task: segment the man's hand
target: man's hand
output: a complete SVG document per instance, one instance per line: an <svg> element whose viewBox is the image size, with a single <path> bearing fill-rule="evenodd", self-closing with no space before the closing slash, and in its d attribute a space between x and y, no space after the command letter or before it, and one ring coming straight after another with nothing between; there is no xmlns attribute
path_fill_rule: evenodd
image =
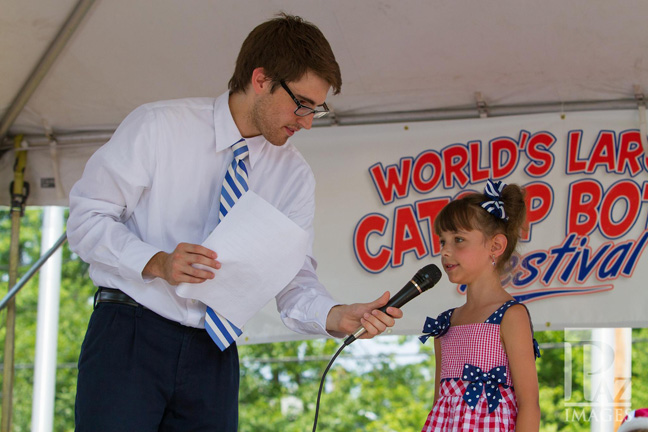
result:
<svg viewBox="0 0 648 432"><path fill-rule="evenodd" d="M141 275L152 277L159 277L165 280L172 285L177 285L182 282L193 283L201 283L208 279L214 279L214 273L194 267L193 264L201 264L216 270L221 269L221 263L216 260L217 256L215 252L200 245L185 243L180 243L172 253L159 252L151 258L143 270Z"/></svg>
<svg viewBox="0 0 648 432"><path fill-rule="evenodd" d="M337 333L341 333L345 335L352 334L362 326L367 330L360 338L371 338L385 331L388 327L392 327L395 323L395 319L402 318L403 314L399 308L391 307L387 308L387 314L377 309L387 304L390 298L390 294L387 290L381 297L374 301L369 303L358 303L347 305L338 305L332 308L329 313L326 324L327 330L333 334Z"/></svg>

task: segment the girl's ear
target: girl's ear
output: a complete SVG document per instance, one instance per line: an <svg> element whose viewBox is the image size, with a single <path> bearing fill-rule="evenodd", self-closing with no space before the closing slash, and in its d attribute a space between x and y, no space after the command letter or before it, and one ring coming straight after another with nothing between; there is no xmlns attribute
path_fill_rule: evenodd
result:
<svg viewBox="0 0 648 432"><path fill-rule="evenodd" d="M508 242L507 237L503 234L499 233L494 236L491 240L491 254L498 257L504 253L506 249Z"/></svg>

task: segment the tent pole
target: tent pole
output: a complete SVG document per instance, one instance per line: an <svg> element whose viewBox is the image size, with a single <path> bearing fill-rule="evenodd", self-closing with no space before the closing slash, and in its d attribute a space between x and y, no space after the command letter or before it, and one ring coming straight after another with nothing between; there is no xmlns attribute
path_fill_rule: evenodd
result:
<svg viewBox="0 0 648 432"><path fill-rule="evenodd" d="M53 428L55 395L57 355L57 344L59 313L62 252L59 248L56 253L47 262L40 271L35 361L31 428L32 432L51 432ZM64 208L48 206L43 209L43 224L41 246L42 256L54 244L63 231L64 225Z"/></svg>
<svg viewBox="0 0 648 432"><path fill-rule="evenodd" d="M24 174L27 158L26 152L17 151L14 169L14 180L12 184L12 202L11 209L12 223L9 268L9 287L13 286L16 281L18 272L20 238L19 238L21 218L24 213L25 202L28 194L28 186L24 180ZM15 299L11 299L7 306L4 358L4 363L2 397L2 409L1 432L10 432L11 428L12 405L14 376L15 320ZM15 142L16 148L20 147L22 136L17 136Z"/></svg>
<svg viewBox="0 0 648 432"><path fill-rule="evenodd" d="M56 59L78 27L95 0L79 0L75 7L44 54L39 61L23 85L6 111L0 123L0 143L4 139L9 129L47 73Z"/></svg>
<svg viewBox="0 0 648 432"><path fill-rule="evenodd" d="M472 106L467 108L446 108L426 110L361 114L344 114L336 113L335 122L327 117L313 120L313 127L325 127L363 125L390 123L406 123L422 121L434 121L472 119L479 118L478 110ZM539 114L610 110L637 110L637 102L634 98L621 100L564 102L511 105L488 105L488 117L502 117L506 116ZM70 147L88 145L101 145L108 141L114 132L113 128L104 130L52 133L56 136L57 148L61 149ZM49 149L51 138L47 133L25 133L25 139L30 145L25 151ZM0 153L12 149L11 135L0 141Z"/></svg>
<svg viewBox="0 0 648 432"><path fill-rule="evenodd" d="M632 328L615 328L615 335L614 375L614 430L617 430L625 417L632 408L631 403L632 397L632 352L633 348L632 341Z"/></svg>

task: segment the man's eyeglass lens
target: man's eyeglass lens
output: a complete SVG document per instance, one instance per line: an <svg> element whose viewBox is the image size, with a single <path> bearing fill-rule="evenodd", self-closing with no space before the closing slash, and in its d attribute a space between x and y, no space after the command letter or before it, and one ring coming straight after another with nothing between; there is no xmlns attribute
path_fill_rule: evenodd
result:
<svg viewBox="0 0 648 432"><path fill-rule="evenodd" d="M294 112L296 115L304 117L313 114L314 118L321 118L329 113L329 109L325 101L322 105L322 109L314 109L304 105L297 99L287 86L283 80L281 80L280 84L293 100L296 103L297 107Z"/></svg>

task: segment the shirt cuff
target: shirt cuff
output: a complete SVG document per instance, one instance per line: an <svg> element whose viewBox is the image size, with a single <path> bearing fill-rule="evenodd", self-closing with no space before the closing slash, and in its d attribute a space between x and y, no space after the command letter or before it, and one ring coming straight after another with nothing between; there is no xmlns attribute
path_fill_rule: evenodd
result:
<svg viewBox="0 0 648 432"><path fill-rule="evenodd" d="M324 297L319 299L312 306L313 311L315 312L314 316L316 317L315 322L318 327L318 330L323 334L336 338L341 338L347 336L340 332L330 332L326 330L326 323L330 310L335 306L341 304L329 297Z"/></svg>
<svg viewBox="0 0 648 432"><path fill-rule="evenodd" d="M119 272L122 277L128 280L147 283L156 278L143 277L142 273L144 268L153 256L161 250L144 242L132 242L121 255L119 262Z"/></svg>
<svg viewBox="0 0 648 432"><path fill-rule="evenodd" d="M318 334L326 336L340 338L346 336L338 332L330 333L326 331L326 323L328 315L331 309L339 303L327 296L321 296L311 302L309 308L301 312L294 310L291 312L281 312L281 318L285 325L292 330L304 334Z"/></svg>

